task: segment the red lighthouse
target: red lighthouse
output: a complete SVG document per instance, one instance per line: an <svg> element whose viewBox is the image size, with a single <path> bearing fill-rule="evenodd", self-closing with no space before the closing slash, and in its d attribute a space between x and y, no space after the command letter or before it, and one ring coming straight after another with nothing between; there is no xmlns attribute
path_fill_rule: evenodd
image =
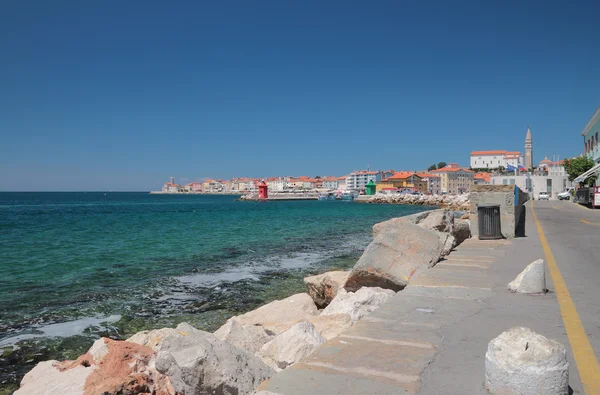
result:
<svg viewBox="0 0 600 395"><path fill-rule="evenodd" d="M268 199L268 187L264 180L259 184L258 189L259 187L259 198L262 199Z"/></svg>

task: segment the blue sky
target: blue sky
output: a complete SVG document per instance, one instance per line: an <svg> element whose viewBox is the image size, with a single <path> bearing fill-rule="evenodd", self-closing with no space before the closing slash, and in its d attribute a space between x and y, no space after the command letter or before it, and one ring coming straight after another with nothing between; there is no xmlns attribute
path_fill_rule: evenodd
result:
<svg viewBox="0 0 600 395"><path fill-rule="evenodd" d="M211 177L344 174L359 168L418 170L440 160L468 165L470 150L497 149L522 150L527 126L531 125L536 163L546 155L574 156L582 152L581 130L600 103L600 52L598 48L600 3L493 1L386 1L364 2L332 1L97 1L7 1L0 5L0 190L147 190L159 188L170 175L182 181Z"/></svg>

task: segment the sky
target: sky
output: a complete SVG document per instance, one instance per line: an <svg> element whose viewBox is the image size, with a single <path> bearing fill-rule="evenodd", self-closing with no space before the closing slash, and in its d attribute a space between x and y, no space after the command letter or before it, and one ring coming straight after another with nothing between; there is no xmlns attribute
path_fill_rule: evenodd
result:
<svg viewBox="0 0 600 395"><path fill-rule="evenodd" d="M522 151L528 124L532 129L535 163L547 156L571 157L582 153L581 131L600 103L599 2L529 1L292 1L112 1L32 1L4 0L0 8L0 191L145 191L159 188L172 175L181 183L208 178L263 177L282 175L343 175L360 168L418 170L443 160L468 166L470 151L500 149Z"/></svg>

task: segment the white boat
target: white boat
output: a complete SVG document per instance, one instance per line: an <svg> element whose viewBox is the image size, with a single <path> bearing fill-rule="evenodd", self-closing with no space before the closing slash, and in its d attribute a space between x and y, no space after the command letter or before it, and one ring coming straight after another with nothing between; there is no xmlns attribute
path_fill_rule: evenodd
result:
<svg viewBox="0 0 600 395"><path fill-rule="evenodd" d="M343 191L339 196L340 200L350 200L348 201L354 200L355 196L352 191Z"/></svg>
<svg viewBox="0 0 600 395"><path fill-rule="evenodd" d="M329 200L335 200L336 198L333 192L329 192L331 193L325 193L321 194L318 196L318 200L324 201Z"/></svg>

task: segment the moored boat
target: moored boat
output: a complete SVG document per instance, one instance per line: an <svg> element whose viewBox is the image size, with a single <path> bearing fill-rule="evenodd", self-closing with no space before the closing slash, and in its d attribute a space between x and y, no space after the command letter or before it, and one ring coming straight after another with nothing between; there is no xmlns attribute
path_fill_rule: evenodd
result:
<svg viewBox="0 0 600 395"><path fill-rule="evenodd" d="M349 201L354 200L355 196L354 195L351 191L343 191L339 196L340 200L347 200Z"/></svg>

